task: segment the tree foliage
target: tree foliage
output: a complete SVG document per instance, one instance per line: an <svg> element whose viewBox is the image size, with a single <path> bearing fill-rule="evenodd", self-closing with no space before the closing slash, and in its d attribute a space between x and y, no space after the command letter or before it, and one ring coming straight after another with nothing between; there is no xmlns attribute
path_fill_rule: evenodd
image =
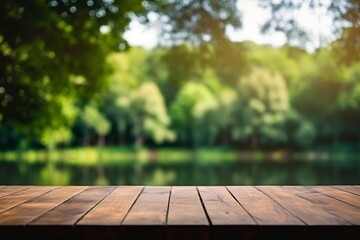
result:
<svg viewBox="0 0 360 240"><path fill-rule="evenodd" d="M165 106L164 100L156 84L152 82L145 82L137 89L132 93L129 111L133 125L133 130L136 140L136 144L142 146L144 142L146 137L153 139L157 144L161 143L165 141L171 141L175 140L175 135L169 128L170 123L170 119L167 113Z"/></svg>
<svg viewBox="0 0 360 240"><path fill-rule="evenodd" d="M150 2L147 6L149 10L158 14L159 15L158 19L161 23L163 32L162 37L166 42L164 43L172 42L176 44L181 43L185 40L195 45L199 45L204 42L222 42L226 37L225 33L226 27L231 26L238 29L241 25L241 17L236 6L236 0L195 0L179 1L165 0L160 2Z"/></svg>
<svg viewBox="0 0 360 240"><path fill-rule="evenodd" d="M359 143L360 102L359 73L359 1L351 0L326 2L310 0L302 1L261 1L261 5L272 8L272 18L263 28L283 31L289 38L289 45L278 48L247 42L236 43L228 40L225 29L241 27L241 19L235 1L195 0L178 1L80 0L2 0L0 7L0 147L23 147L28 143L52 148L60 144L95 144L97 139L98 145L109 144L149 144L160 145L167 141L176 146L181 144L195 147L211 145L277 147L286 145L298 147L310 147L316 144L338 144L342 142ZM337 40L321 47L312 54L292 45L292 39L306 42L309 36L294 19L292 13L304 7L314 11L325 9L332 14L335 27L339 33ZM149 51L137 47L127 51L127 43L122 37L131 19L135 17L151 24L155 21L162 30L163 46ZM86 142L79 139L88 136Z"/></svg>
<svg viewBox="0 0 360 240"><path fill-rule="evenodd" d="M289 108L289 102L286 84L281 75L274 75L266 69L254 68L248 76L244 76L239 80L238 91L238 99L235 104L234 130L233 131L234 137L243 141L251 141L252 146L257 147L261 141L261 143L282 142L286 140L286 136L282 130L281 132L281 125L285 120L285 115Z"/></svg>
<svg viewBox="0 0 360 240"><path fill-rule="evenodd" d="M78 1L44 0L27 1L23 0L5 0L0 3L0 111L4 123L14 126L27 126L25 130L34 136L42 131L44 125L51 125L54 118L60 117L61 112L54 99L63 96L70 96L75 99L85 99L95 94L100 90L104 88L105 84L102 77L106 71L105 58L109 51L116 50L119 44L124 44L121 36L130 20L128 13L133 12L142 12L141 2L125 1ZM54 108L57 115L48 115L47 111ZM99 30L107 25L109 32L105 33ZM39 125L39 118L43 120Z"/></svg>
<svg viewBox="0 0 360 240"><path fill-rule="evenodd" d="M303 8L311 9L315 15L325 10L332 18L333 23L332 27L333 32L338 34L339 37L335 46L338 55L338 59L348 64L359 60L360 52L360 0L328 1L307 0L303 1L290 0L270 0L260 0L260 6L271 9L271 17L263 26L263 31L265 32L273 30L283 32L287 37L289 42L296 42L301 45L309 41L314 41L314 39L308 31L301 26L301 20L295 19L295 13Z"/></svg>
<svg viewBox="0 0 360 240"><path fill-rule="evenodd" d="M173 126L177 134L180 141L185 142L189 142L194 146L205 145L213 141L217 131L216 120L216 112L218 105L216 98L204 85L196 82L188 82L180 89L173 102L170 108L170 114L173 121Z"/></svg>

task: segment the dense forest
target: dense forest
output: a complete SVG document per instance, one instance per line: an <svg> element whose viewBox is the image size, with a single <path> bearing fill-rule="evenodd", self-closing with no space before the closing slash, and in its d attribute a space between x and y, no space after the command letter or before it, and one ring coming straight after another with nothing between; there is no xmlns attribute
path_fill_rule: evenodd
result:
<svg viewBox="0 0 360 240"><path fill-rule="evenodd" d="M353 149L360 148L360 60L356 53L359 49L359 15L347 20L354 25L341 33L341 38L311 52L289 44L278 48L268 45L260 45L249 41L241 42L230 42L225 36L225 25L240 26L234 6L236 1L219 1L220 7L213 1L196 1L200 3L181 7L182 2L164 1L164 6L150 1L126 1L119 3L115 1L60 1L39 1L31 3L26 1L2 1L0 11L0 58L1 62L0 73L0 149L47 148L98 145L117 145L190 147L221 146L235 148L284 148L295 149L344 146ZM172 44L148 50L138 47L128 48L127 43L120 36L130 20L129 12L143 18L150 10L167 17L164 24L173 26L171 36ZM186 23L186 9L192 8L191 14L200 14L204 22L198 21ZM353 10L360 7L356 1L347 1L354 5L344 11L352 17ZM175 15L179 8L184 8L181 16ZM98 31L108 25L110 31ZM279 5L277 9L296 6ZM332 11L342 7L334 5ZM209 14L218 11L226 14ZM203 28L211 21L211 27Z"/></svg>
<svg viewBox="0 0 360 240"><path fill-rule="evenodd" d="M108 86L103 90L98 92L91 101L83 102L72 99L70 94L57 98L58 107L43 117L55 119L57 127L45 126L40 135L30 139L13 128L2 124L1 129L1 148L18 147L26 141L30 144L51 147L59 146L118 145L164 145L194 147L218 145L236 147L259 147L268 148L283 147L300 148L327 145L352 144L354 148L360 144L360 63L349 66L339 64L330 49L320 49L312 54L298 48L287 46L280 48L258 45L251 42L230 43L231 56L225 56L213 50L204 55L201 48L185 44L170 48L160 48L149 50L134 48L126 52L112 52L107 58L108 74L103 77ZM73 81L81 83L83 79L74 77ZM38 125L42 123L42 116L38 116Z"/></svg>

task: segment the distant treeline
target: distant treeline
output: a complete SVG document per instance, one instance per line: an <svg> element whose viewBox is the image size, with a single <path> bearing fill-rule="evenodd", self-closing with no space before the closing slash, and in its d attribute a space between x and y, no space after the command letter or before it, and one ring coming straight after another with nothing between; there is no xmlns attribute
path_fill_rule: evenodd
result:
<svg viewBox="0 0 360 240"><path fill-rule="evenodd" d="M0 149L12 149L30 147L46 147L50 148L67 146L116 145L201 147L218 146L253 148L310 148L315 146L348 144L360 148L360 63L356 62L349 65L342 64L331 49L325 48L310 53L298 48L287 46L280 48L255 44L251 42L229 43L220 49L207 45L193 46L184 44L167 48L159 48L151 50L135 48L123 53L112 53L107 58L107 72L103 74L101 82L108 87L96 93L90 101L80 101L72 96L77 89L69 89L55 98L50 95L45 98L53 101L45 116L37 116L37 120L29 126L12 127L0 123ZM70 80L81 86L87 80L80 76L70 76ZM51 119L51 126L45 124L44 118Z"/></svg>

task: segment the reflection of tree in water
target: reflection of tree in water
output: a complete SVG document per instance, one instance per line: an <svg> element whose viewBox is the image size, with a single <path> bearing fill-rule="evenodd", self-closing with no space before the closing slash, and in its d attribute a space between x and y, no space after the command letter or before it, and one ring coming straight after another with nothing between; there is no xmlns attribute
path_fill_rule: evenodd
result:
<svg viewBox="0 0 360 240"><path fill-rule="evenodd" d="M97 174L95 182L95 185L109 185L109 182L105 173L104 167L102 165L98 165L96 168L97 170Z"/></svg>
<svg viewBox="0 0 360 240"><path fill-rule="evenodd" d="M148 163L141 166L141 172L136 172L135 164L125 165L108 165L104 163L97 165L85 167L81 166L67 165L52 161L46 163L30 163L23 161L2 163L0 170L0 184L34 184L57 185L161 185L270 185L305 185L328 184L352 184L359 182L360 170L360 164L356 161L351 162L346 161L342 162L336 161L316 159L308 160L299 160L291 159L287 161L277 162L272 160L252 161L240 161L231 163L211 164L204 164L193 161L187 161L191 163L163 164Z"/></svg>
<svg viewBox="0 0 360 240"><path fill-rule="evenodd" d="M67 185L71 184L71 173L67 168L63 167L61 167L50 161L48 163L41 168L39 175L40 176L39 181L40 184L51 185Z"/></svg>
<svg viewBox="0 0 360 240"><path fill-rule="evenodd" d="M145 177L143 184L148 185L173 185L176 181L176 173L172 170L167 170L159 168L157 168L155 169Z"/></svg>

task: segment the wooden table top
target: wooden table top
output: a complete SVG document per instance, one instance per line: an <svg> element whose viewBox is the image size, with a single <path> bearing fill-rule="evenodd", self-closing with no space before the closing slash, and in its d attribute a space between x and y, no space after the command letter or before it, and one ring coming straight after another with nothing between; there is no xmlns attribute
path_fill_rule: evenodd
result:
<svg viewBox="0 0 360 240"><path fill-rule="evenodd" d="M142 186L0 186L0 239L157 239L250 239L295 238L341 237L341 239L360 239L360 186L198 186L170 187Z"/></svg>

